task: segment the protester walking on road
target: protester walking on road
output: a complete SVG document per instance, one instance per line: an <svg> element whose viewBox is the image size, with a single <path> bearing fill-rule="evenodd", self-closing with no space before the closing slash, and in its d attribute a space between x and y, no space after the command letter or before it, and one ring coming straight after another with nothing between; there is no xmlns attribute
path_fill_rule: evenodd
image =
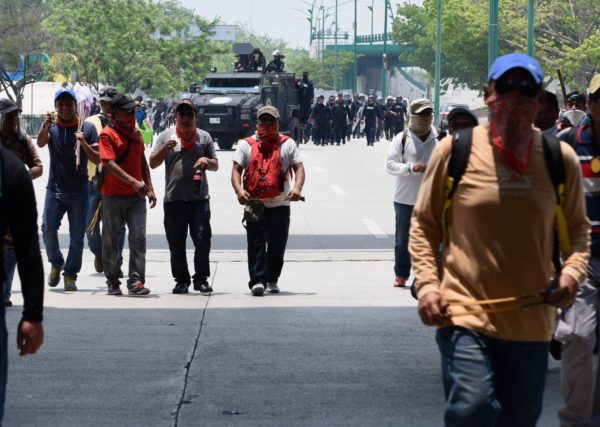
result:
<svg viewBox="0 0 600 427"><path fill-rule="evenodd" d="M21 289L24 301L22 316L17 328L16 342L21 356L36 353L43 343L44 335L43 324L44 274L38 234L36 201L31 178L21 160L4 148L0 146L0 237L5 235L10 228L21 284ZM6 392L8 360L8 338L4 306L0 304L0 426L2 423ZM0 281L5 279L4 265L0 262ZM0 244L0 260L3 256L3 246Z"/></svg>
<svg viewBox="0 0 600 427"><path fill-rule="evenodd" d="M367 103L364 107L361 116L361 121L364 121L365 125L365 131L367 139L367 146L373 146L375 141L375 137L378 118L377 114L377 110L375 104L373 96L369 96Z"/></svg>
<svg viewBox="0 0 600 427"><path fill-rule="evenodd" d="M542 134L531 126L541 103L543 74L538 62L524 54L510 54L497 58L489 73L489 83L484 86L485 101L491 113L490 123L442 141L431 157L413 215L409 246L415 272L420 316L424 324L438 327L437 340L441 355L446 404L444 422L445 426L535 426L541 412L547 370L548 348L555 320L556 306L564 308L573 302L578 286L584 280L589 255L590 225L586 217L579 164L572 148L555 140L542 141ZM563 260L562 269L551 282L555 223L562 224L559 229ZM562 209L557 209L557 200L561 202ZM546 151L552 161L546 162Z"/></svg>
<svg viewBox="0 0 600 427"><path fill-rule="evenodd" d="M293 140L279 133L279 112L274 106L264 106L259 109L257 116L257 130L255 135L239 141L234 155L231 179L232 184L240 204L244 205L248 250L248 268L250 277L249 286L254 296L262 296L266 290L272 293L279 292L278 280L282 270L290 223L290 202L303 199L301 194L305 179L305 172L300 153ZM294 175L294 188L290 183L292 170Z"/></svg>
<svg viewBox="0 0 600 427"><path fill-rule="evenodd" d="M75 93L71 89L61 88L55 94L54 104L56 111L56 122L51 112L45 116L42 128L38 135L37 143L40 148L48 145L50 153L50 171L45 200L42 228L43 239L51 269L48 279L49 287L56 287L60 281L60 273L64 267L64 291L77 291L76 280L81 267L88 205L87 161L98 162L98 152L92 148L97 142L98 135L94 125L84 122L78 132L79 121L84 119L78 117L76 110L77 104ZM66 212L68 217L70 241L66 264L59 245L58 230Z"/></svg>
<svg viewBox="0 0 600 427"><path fill-rule="evenodd" d="M147 295L151 291L145 286L146 248L146 207L145 200L147 196L152 209L156 204L156 198L152 184L149 168L144 153L144 145L140 131L136 128L135 101L128 95L118 94L111 101L113 116L109 125L105 127L100 135L100 159L106 173L101 191L103 202L102 219L103 223L102 234L103 258L104 271L107 282L109 295L122 295L119 278L121 273L119 262L119 250L118 243L123 225L127 223L129 249L130 253L127 286L129 295Z"/></svg>
<svg viewBox="0 0 600 427"><path fill-rule="evenodd" d="M600 181L600 74L596 74L589 85L588 114L578 127L572 129L562 138L574 146L579 157L583 176L587 215L592 224L591 245L591 255L587 269L587 279L580 285L573 304L563 310L555 334L555 339L562 343L561 360L562 391L564 402L558 413L561 426L600 426L600 364L594 377L593 355L594 347L597 343L597 325L600 309L600 196L595 189Z"/></svg>
<svg viewBox="0 0 600 427"><path fill-rule="evenodd" d="M206 279L210 276L209 258L211 243L211 237L209 191L206 171L218 171L218 161L210 134L196 127L197 110L189 99L184 99L175 108L176 122L175 130L169 129L159 135L150 158L150 167L155 168L166 162L165 175L166 181L164 203L164 223L166 236L169 244L171 269L175 281L174 294L186 294L192 282L186 256L186 244L188 228L195 248L193 284L194 290L204 293L212 292L212 288Z"/></svg>
<svg viewBox="0 0 600 427"><path fill-rule="evenodd" d="M395 255L394 270L395 274L394 287L405 287L409 278L411 269L411 262L408 250L408 240L413 209L431 155L437 143L437 132L432 125L433 115L433 103L427 99L417 99L411 103L411 111L413 112L408 131L399 133L394 137L389 147L386 164L388 173L396 177L394 201L395 217Z"/></svg>
<svg viewBox="0 0 600 427"><path fill-rule="evenodd" d="M20 116L21 110L14 101L7 99L0 99L0 145L15 155L28 167L30 178L35 179L41 176L43 171L43 165L31 138L26 133L22 127ZM8 231L0 245L4 244L4 255L3 259L5 275L3 286L4 290L4 307L11 307L12 303L11 299L12 283L16 266L16 259L10 231Z"/></svg>
<svg viewBox="0 0 600 427"><path fill-rule="evenodd" d="M451 135L461 130L473 128L479 124L479 121L475 113L471 110L467 108L463 107L456 107L451 110L448 114L447 118L448 124L448 131L450 135Z"/></svg>
<svg viewBox="0 0 600 427"><path fill-rule="evenodd" d="M345 102L343 93L339 93L337 101L332 108L332 117L335 139L336 145L340 146L340 142L345 145L346 141L347 122L351 120L351 111L349 106Z"/></svg>
<svg viewBox="0 0 600 427"><path fill-rule="evenodd" d="M88 160L88 210L86 222L86 234L88 242L88 246L94 257L94 267L97 273L102 273L104 270L102 256L102 243L101 226L102 210L101 195L94 187L95 178L101 169L100 165ZM94 125L98 134L109 124L112 116L111 100L118 94L116 88L110 86L100 90L99 95L100 113L88 117L85 121ZM122 252L124 245L126 231L124 225L119 240L119 263L120 267L122 263ZM91 147L97 151L100 147L96 144Z"/></svg>

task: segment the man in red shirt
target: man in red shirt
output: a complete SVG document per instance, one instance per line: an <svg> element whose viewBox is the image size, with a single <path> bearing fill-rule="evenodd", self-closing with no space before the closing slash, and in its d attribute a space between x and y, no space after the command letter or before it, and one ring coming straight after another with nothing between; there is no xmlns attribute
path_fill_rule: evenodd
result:
<svg viewBox="0 0 600 427"><path fill-rule="evenodd" d="M153 188L149 169L144 153L144 145L140 132L136 127L135 102L129 95L118 94L112 101L113 117L109 125L104 128L100 136L100 158L106 174L101 192L103 199L102 219L103 223L102 236L104 271L107 281L109 295L122 295L119 278L120 271L118 241L122 226L126 224L129 231L130 258L127 284L129 295L147 295L151 291L144 286L145 276L146 232L146 211L145 198L148 197L151 209L157 204Z"/></svg>

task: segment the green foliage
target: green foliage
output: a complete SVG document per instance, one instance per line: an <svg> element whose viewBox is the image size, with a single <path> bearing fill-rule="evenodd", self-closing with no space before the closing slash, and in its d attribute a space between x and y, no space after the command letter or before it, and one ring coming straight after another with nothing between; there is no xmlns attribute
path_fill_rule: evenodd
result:
<svg viewBox="0 0 600 427"><path fill-rule="evenodd" d="M48 48L57 53L62 53L54 71L67 75L75 70L80 81L97 87L99 83L111 84L129 93L139 87L153 97L160 97L186 90L190 82L200 80L209 69L212 55L219 50L219 46L208 38L215 24L194 15L192 11L181 7L177 1L127 0L50 0L50 14L44 22L44 28L53 39ZM201 31L200 36L193 36L190 32L190 24L196 24Z"/></svg>
<svg viewBox="0 0 600 427"><path fill-rule="evenodd" d="M536 30L535 55L542 65L547 76L556 77L555 68L561 68L568 84L574 87L583 87L593 73L599 71L600 57L600 30L598 23L600 4L597 0L536 0L535 26ZM489 12L489 0L443 0L442 48L441 78L479 90L487 77L488 20ZM397 16L393 24L393 38L396 43L414 47L413 51L402 56L401 60L423 68L432 75L434 74L437 0L424 0L423 5L405 4L398 6ZM499 46L501 54L515 51L526 52L527 26L527 0L499 0L499 17L500 35Z"/></svg>
<svg viewBox="0 0 600 427"><path fill-rule="evenodd" d="M40 29L40 23L43 19L46 13L46 8L43 0L22 0L18 1L10 0L0 0L0 64L4 66L7 70L16 70L19 60L19 56L39 51L43 39L43 35Z"/></svg>

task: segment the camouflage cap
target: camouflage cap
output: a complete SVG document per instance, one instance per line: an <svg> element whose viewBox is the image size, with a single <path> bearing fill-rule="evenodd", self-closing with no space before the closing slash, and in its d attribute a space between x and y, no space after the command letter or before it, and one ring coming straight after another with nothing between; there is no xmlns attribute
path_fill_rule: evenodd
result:
<svg viewBox="0 0 600 427"><path fill-rule="evenodd" d="M279 120L280 116L277 108L271 105L267 105L262 107L258 110L257 117L258 118L259 118L263 115L269 115Z"/></svg>
<svg viewBox="0 0 600 427"><path fill-rule="evenodd" d="M410 105L410 110L411 114L417 114L422 112L427 109L433 109L433 104L430 100L425 98L420 98L422 99L417 99L413 101Z"/></svg>

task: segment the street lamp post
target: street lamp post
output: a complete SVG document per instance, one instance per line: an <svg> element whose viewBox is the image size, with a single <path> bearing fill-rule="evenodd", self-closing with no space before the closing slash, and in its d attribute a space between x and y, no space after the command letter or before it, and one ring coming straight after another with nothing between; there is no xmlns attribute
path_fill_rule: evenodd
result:
<svg viewBox="0 0 600 427"><path fill-rule="evenodd" d="M389 0L385 0L384 15L384 23L383 46L383 56L382 79L382 98L386 99L387 93L387 32L388 18L387 20L388 4Z"/></svg>
<svg viewBox="0 0 600 427"><path fill-rule="evenodd" d="M437 13L436 36L436 44L435 67L435 80L434 109L434 123L437 125L439 121L440 109L441 74L441 55L442 45L441 41L442 33L442 0L437 0Z"/></svg>
<svg viewBox="0 0 600 427"><path fill-rule="evenodd" d="M357 80L358 76L357 53L357 0L354 0L354 64L353 83L352 87L353 93L357 93Z"/></svg>
<svg viewBox="0 0 600 427"><path fill-rule="evenodd" d="M527 51L529 56L534 57L534 48L535 32L534 28L535 0L529 0L528 7L528 21L527 44Z"/></svg>
<svg viewBox="0 0 600 427"><path fill-rule="evenodd" d="M374 0L372 0L372 5L366 7L370 10L371 14L371 37L370 44L374 43L373 42L374 28L374 16L373 18L374 10Z"/></svg>
<svg viewBox="0 0 600 427"><path fill-rule="evenodd" d="M493 63L498 55L498 38L499 34L498 29L498 0L490 0L489 7L489 29L488 52L488 69L490 69Z"/></svg>
<svg viewBox="0 0 600 427"><path fill-rule="evenodd" d="M335 41L334 48L334 83L333 81L334 90L338 90L337 82L338 78L338 53L337 49L338 39L338 0L335 0L335 18L334 37Z"/></svg>

